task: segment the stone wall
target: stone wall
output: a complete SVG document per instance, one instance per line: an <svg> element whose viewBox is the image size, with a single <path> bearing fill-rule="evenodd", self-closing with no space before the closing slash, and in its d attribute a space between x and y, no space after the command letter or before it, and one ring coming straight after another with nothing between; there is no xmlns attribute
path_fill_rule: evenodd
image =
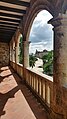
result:
<svg viewBox="0 0 67 119"><path fill-rule="evenodd" d="M0 66L5 66L9 64L9 45L6 43L1 43L0 41Z"/></svg>

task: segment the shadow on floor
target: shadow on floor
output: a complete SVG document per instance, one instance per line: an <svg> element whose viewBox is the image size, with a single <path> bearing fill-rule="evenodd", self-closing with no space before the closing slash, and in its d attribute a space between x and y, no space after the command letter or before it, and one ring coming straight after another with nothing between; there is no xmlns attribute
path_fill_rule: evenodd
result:
<svg viewBox="0 0 67 119"><path fill-rule="evenodd" d="M8 70L10 69L6 66L7 67L0 67L0 83L3 82L4 79L9 77L9 76L13 74L9 73L7 75L7 70ZM5 76L2 74L5 73Z"/></svg>
<svg viewBox="0 0 67 119"><path fill-rule="evenodd" d="M37 119L48 119L47 112L46 111L43 107L37 100L30 90L28 89L23 80L24 79L20 79L20 78L10 67L10 71L11 70L14 77L19 87L19 88L24 96L26 100L34 114Z"/></svg>
<svg viewBox="0 0 67 119"><path fill-rule="evenodd" d="M15 93L19 90L19 87L17 86L8 92L4 94L0 93L0 117L6 113L7 112L3 111L4 107L6 104L9 98L14 98Z"/></svg>
<svg viewBox="0 0 67 119"><path fill-rule="evenodd" d="M6 78L10 78L8 77L12 75L13 74L10 74L6 76L0 76L0 83L4 81L2 80L8 79Z"/></svg>
<svg viewBox="0 0 67 119"><path fill-rule="evenodd" d="M28 89L23 81L24 80L20 80L22 79L17 75L13 69L9 67L9 69L11 72L11 73L15 80L17 84L17 86L11 90L6 93L2 94L1 92L0 95L0 117L6 113L4 110L4 108L8 100L8 99L13 98L14 98L16 92L18 92L18 90L22 90L21 91L25 98L30 107L34 114L36 118L37 119L48 119L47 116L46 110L42 107L42 106L37 100L29 89ZM7 75L5 80L7 80L7 77L9 77L9 75ZM2 82L3 80L5 78L1 77L0 78L2 78ZM2 72L4 70L3 68Z"/></svg>

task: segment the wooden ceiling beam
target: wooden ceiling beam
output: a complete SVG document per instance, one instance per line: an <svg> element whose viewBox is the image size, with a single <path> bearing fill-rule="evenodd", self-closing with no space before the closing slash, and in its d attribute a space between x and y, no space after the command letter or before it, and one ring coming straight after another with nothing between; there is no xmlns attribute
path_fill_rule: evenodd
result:
<svg viewBox="0 0 67 119"><path fill-rule="evenodd" d="M16 30L16 28L8 27L4 26L0 26L0 29L11 30Z"/></svg>
<svg viewBox="0 0 67 119"><path fill-rule="evenodd" d="M0 26L0 28L10 30L16 30L16 28L12 27Z"/></svg>
<svg viewBox="0 0 67 119"><path fill-rule="evenodd" d="M20 23L21 20L19 19L20 20L16 19L12 19L8 17L9 18L4 17L0 17L0 21L1 20L13 22Z"/></svg>
<svg viewBox="0 0 67 119"><path fill-rule="evenodd" d="M14 31L1 31L0 29L0 34L9 34L9 35L14 33Z"/></svg>
<svg viewBox="0 0 67 119"><path fill-rule="evenodd" d="M9 17L22 19L23 18L23 14L21 17L21 15L17 15L6 13L0 12L0 15L3 16Z"/></svg>
<svg viewBox="0 0 67 119"><path fill-rule="evenodd" d="M14 8L10 8L8 5L8 7L4 6L0 6L0 9L3 10L14 12L25 14L26 12L26 10L22 10Z"/></svg>
<svg viewBox="0 0 67 119"><path fill-rule="evenodd" d="M23 19L23 15L27 13L26 12L27 7L31 6L30 5L30 1L26 2L25 0L0 0L0 10L1 8L0 13L0 41L5 42L9 43L8 42L12 39L12 37L16 31L19 27L20 24Z"/></svg>
<svg viewBox="0 0 67 119"><path fill-rule="evenodd" d="M15 32L16 30L7 29L1 28L0 27L0 32Z"/></svg>
<svg viewBox="0 0 67 119"><path fill-rule="evenodd" d="M5 39L7 39L12 38L12 37L14 34L15 33L11 34L0 34L0 38Z"/></svg>
<svg viewBox="0 0 67 119"><path fill-rule="evenodd" d="M28 7L30 6L30 3L28 2L16 0L0 0L2 2L4 2L17 5Z"/></svg>
<svg viewBox="0 0 67 119"><path fill-rule="evenodd" d="M19 24L17 24L6 22L1 22L0 20L0 24L5 25L9 25L12 26L10 25L15 26L17 27Z"/></svg>
<svg viewBox="0 0 67 119"><path fill-rule="evenodd" d="M5 27L14 28L18 28L18 26L13 25L1 24L0 23L0 27Z"/></svg>

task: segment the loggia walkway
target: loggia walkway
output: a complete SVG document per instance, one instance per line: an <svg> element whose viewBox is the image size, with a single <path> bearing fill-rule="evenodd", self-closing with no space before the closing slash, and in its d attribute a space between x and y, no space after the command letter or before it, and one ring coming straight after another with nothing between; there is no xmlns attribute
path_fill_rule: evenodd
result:
<svg viewBox="0 0 67 119"><path fill-rule="evenodd" d="M7 67L1 67L0 70L0 119L48 119L47 116L46 110L42 107L42 106L37 100L26 86L22 80L21 82L21 80L17 74L10 67L6 66Z"/></svg>

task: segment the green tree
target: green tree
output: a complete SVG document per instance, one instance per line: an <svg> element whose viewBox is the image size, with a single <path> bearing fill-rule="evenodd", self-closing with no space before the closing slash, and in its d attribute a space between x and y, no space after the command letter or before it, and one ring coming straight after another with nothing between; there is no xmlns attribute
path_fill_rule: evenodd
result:
<svg viewBox="0 0 67 119"><path fill-rule="evenodd" d="M31 68L32 66L32 69L35 65L36 60L37 62L37 58L32 54L30 55L29 56L29 64Z"/></svg>
<svg viewBox="0 0 67 119"><path fill-rule="evenodd" d="M19 48L19 63L22 64L23 62L23 37L20 37Z"/></svg>
<svg viewBox="0 0 67 119"><path fill-rule="evenodd" d="M53 75L53 51L50 51L42 57L43 61L43 73L46 73L48 75Z"/></svg>

